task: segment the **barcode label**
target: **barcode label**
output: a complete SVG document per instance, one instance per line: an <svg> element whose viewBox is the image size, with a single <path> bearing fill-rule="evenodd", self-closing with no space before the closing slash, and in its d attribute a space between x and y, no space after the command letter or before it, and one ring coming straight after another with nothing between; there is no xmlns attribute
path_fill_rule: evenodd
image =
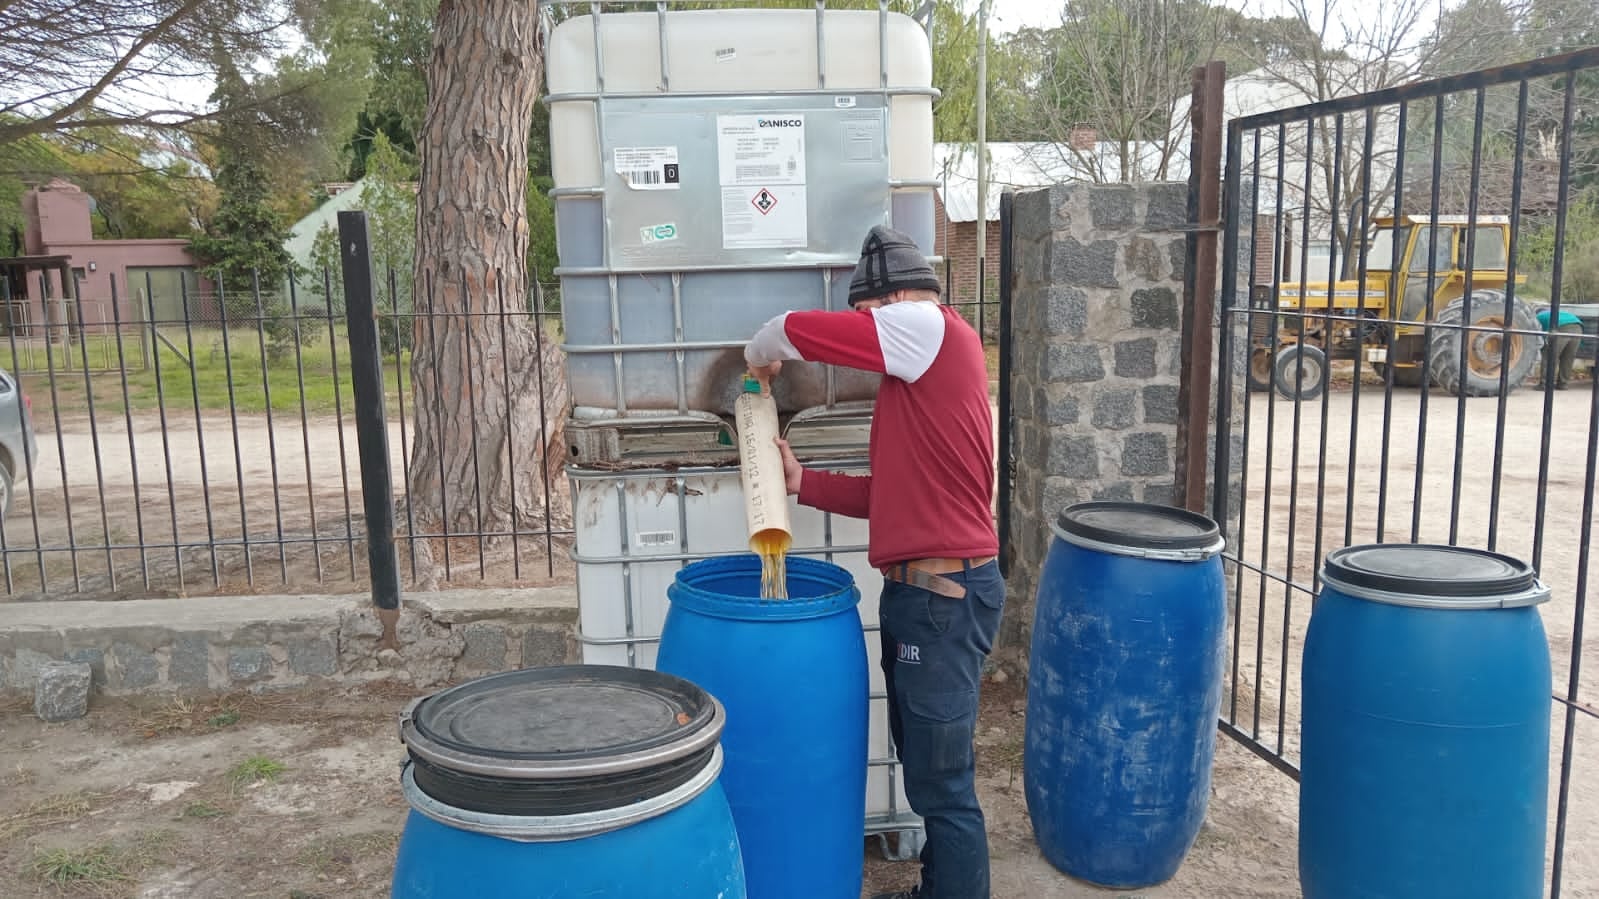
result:
<svg viewBox="0 0 1599 899"><path fill-rule="evenodd" d="M630 188L636 190L679 190L679 173L678 152L675 146L659 147L618 147L613 152L614 171Z"/></svg>
<svg viewBox="0 0 1599 899"><path fill-rule="evenodd" d="M637 546L641 548L655 548L671 546L675 546L677 542L676 531L649 531L638 533L635 538Z"/></svg>

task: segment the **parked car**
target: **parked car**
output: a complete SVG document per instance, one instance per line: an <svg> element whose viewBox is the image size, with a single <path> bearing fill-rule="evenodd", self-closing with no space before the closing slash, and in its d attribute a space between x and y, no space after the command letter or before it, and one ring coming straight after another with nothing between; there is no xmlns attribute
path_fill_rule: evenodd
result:
<svg viewBox="0 0 1599 899"><path fill-rule="evenodd" d="M0 523L9 511L14 485L28 476L28 468L37 458L37 443L31 416L31 404L17 380L7 371L0 369Z"/></svg>

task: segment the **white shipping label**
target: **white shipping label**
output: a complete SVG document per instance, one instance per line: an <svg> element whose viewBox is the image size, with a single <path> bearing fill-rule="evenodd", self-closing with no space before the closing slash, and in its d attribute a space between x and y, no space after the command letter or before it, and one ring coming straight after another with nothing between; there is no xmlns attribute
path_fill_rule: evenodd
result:
<svg viewBox="0 0 1599 899"><path fill-rule="evenodd" d="M738 185L764 187L779 185L800 185L806 183L805 153L805 117L801 114L774 115L723 115L717 117L719 175L722 186Z"/></svg>
<svg viewBox="0 0 1599 899"><path fill-rule="evenodd" d="M724 249L806 247L808 242L806 187L794 185L773 187L723 186L722 191L722 224Z"/></svg>
<svg viewBox="0 0 1599 899"><path fill-rule="evenodd" d="M656 147L618 147L613 152L614 170L633 190L680 190L680 177L678 151L676 146Z"/></svg>

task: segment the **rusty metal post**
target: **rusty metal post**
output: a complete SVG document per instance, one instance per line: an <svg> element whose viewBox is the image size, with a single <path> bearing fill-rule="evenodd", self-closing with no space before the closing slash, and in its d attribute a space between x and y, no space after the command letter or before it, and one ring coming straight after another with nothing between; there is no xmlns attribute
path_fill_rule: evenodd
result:
<svg viewBox="0 0 1599 899"><path fill-rule="evenodd" d="M1225 63L1212 61L1194 71L1191 111L1191 140L1188 212L1191 231L1188 235L1184 280L1185 296L1181 348L1183 375L1179 389L1179 406L1184 412L1179 428L1179 447L1177 490L1183 508L1203 514L1208 509L1206 488L1208 436L1211 430L1210 401L1213 388L1214 300L1217 284L1217 252L1220 223L1221 160L1224 113ZM1222 348L1224 364L1230 364L1226 348ZM1226 484L1217 484L1215 490L1226 490Z"/></svg>

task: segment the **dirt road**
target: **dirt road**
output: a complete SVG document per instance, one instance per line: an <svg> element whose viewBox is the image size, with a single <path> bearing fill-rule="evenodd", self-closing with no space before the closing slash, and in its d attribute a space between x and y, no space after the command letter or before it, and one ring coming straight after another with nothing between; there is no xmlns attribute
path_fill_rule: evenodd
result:
<svg viewBox="0 0 1599 899"><path fill-rule="evenodd" d="M104 705L80 721L45 726L19 707L0 711L0 872L8 898L87 896L138 899L376 899L386 897L398 838L407 812L396 781L403 748L396 738L395 719L411 693L381 691L269 697L241 696L194 704ZM1173 882L1135 894L1146 899L1295 896L1292 824L1282 800L1289 783L1235 745L1221 745L1210 817L1185 865ZM1072 899L1108 895L1056 872L1038 853L1027 821L1016 748L1022 735L1015 682L986 685L979 751L980 788L991 830L994 899ZM867 878L863 896L915 882L917 864L883 860L876 839L862 839ZM51 874L67 878L64 887L49 883Z"/></svg>

